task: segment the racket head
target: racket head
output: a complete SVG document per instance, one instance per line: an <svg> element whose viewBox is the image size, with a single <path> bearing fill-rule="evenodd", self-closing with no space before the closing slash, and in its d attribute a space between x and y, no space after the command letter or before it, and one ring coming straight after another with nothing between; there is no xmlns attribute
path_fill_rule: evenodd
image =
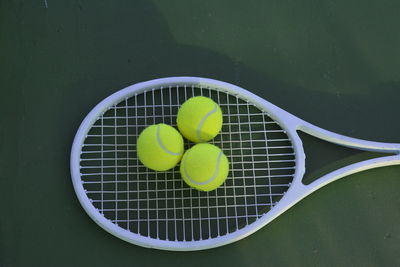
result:
<svg viewBox="0 0 400 267"><path fill-rule="evenodd" d="M73 143L71 153L71 172L74 188L78 198L82 206L91 218L104 229L110 233L124 240L141 246L167 250L195 250L206 249L219 246L230 243L245 237L256 231L276 217L296 202L297 195L299 191L297 187L302 186L301 179L304 173L304 153L301 141L296 132L298 123L297 118L244 89L228 83L210 79L194 77L171 77L144 82L133 85L119 91L113 94L102 101L85 117L78 130ZM247 217L243 225L235 225L233 229L229 229L229 222L228 210L225 215L227 224L225 231L220 232L220 222L217 223L218 232L212 234L210 226L211 219L208 217L209 231L208 236L201 233L194 233L196 226L193 226L193 221L188 223L192 223L192 231L183 230L183 239L176 228L185 227L186 221L183 217L182 224L178 225L175 220L175 238L163 233L163 237L151 235L150 222L144 227L148 227L147 236L145 232L141 231L140 226L135 230L126 225L121 226L119 221L111 218L105 213L106 209L100 209L96 202L96 198L91 195L87 182L82 171L82 164L85 160L82 155L85 153L84 148L88 146L87 141L91 136L91 132L100 120L104 123L104 119L107 114L114 112L115 125L118 124L119 117L116 110L120 107L125 110L125 114L128 118L129 109L134 108L130 103L137 105L138 98L144 94L142 101L143 112L146 112L148 108L153 109L160 107L165 114L162 115L171 119L171 124L174 124L173 119L173 110L177 111L177 109L189 95L177 97L176 103L162 103L156 104L154 98L154 92L161 92L160 95L170 93L169 99L173 90L193 91L193 95L202 95L204 91L217 94L216 96L208 95L218 102L218 96L223 95L237 99L237 103L225 104L227 108L242 105L249 110L252 106L256 112L276 123L291 144L291 148L293 152L293 167L290 174L291 178L287 182L277 198L277 202L272 200L272 192L269 197L271 201L265 205L271 205L258 215L258 207L256 206L257 217L253 213L250 224ZM203 226L202 219L202 207L200 202L205 199L210 203L210 195L207 193L195 193L189 190L195 190L193 189L185 188L185 193L188 189L191 194L190 197L198 202L199 209L198 214L200 219L196 218L199 222L195 223L200 230ZM143 130L145 126L157 123L153 115L136 113L131 117L139 118L143 118L145 122L141 126ZM223 197L223 193L227 191L228 185L223 185L221 190L226 189L215 197L217 207L229 206L228 200L224 203L219 203L219 196ZM141 176L149 177L149 172L146 171L140 174L131 174L131 177L125 178L128 184ZM227 134L232 134L232 128L235 123L230 121L231 114L226 114L226 109L224 114L229 118L229 122L224 120L224 125L229 124ZM182 188L173 188L174 196L174 200L181 198L186 200L187 195L178 195L178 191ZM137 130L132 135L131 141L135 144L135 139L140 132L138 125L129 125ZM227 151L224 147L229 141L219 139L215 144L221 146L222 150ZM175 184L180 177L177 170L172 170L172 175ZM262 187L254 179L254 191L255 199L257 199L257 189ZM233 194L239 190L241 186L246 187L245 182L241 185L237 185L233 184ZM230 177L227 181L231 178L233 183L237 178L231 177L237 170L233 166L230 171ZM124 158L135 157L134 152L125 154ZM115 153L115 167L119 164L118 153ZM182 204L182 216L184 217L186 212L186 205ZM162 174L153 173L152 179L157 179L157 174L165 178ZM235 159L234 161L229 153L228 157L232 164L236 164ZM166 230L168 233L169 225L169 221L165 220ZM138 196L140 193L140 186L139 183L136 189ZM136 216L140 217L141 207L136 212ZM250 142L252 137L251 128L251 124L248 130L250 133ZM160 223L164 218L157 221L157 232ZM151 105L146 105L146 98L148 102L154 101ZM119 138L115 130L113 138ZM168 192L162 197L168 200ZM118 208L116 208L114 203L115 214L118 214ZM241 160L243 168L244 157L242 154ZM178 211L181 207L176 206L172 207ZM118 185L112 189L118 192ZM200 89L200 93L194 93L196 89ZM224 105L220 102L221 107L224 112ZM246 217L248 204L243 204L246 208ZM103 202L103 193L101 193L101 202ZM250 111L243 115L250 116ZM124 134L129 137L129 130ZM169 112L163 109L170 107ZM272 187L272 183L268 183L270 184L269 191ZM185 234L193 235L188 238ZM124 188L129 196L130 192ZM246 195L246 188L244 188L244 195ZM136 100L132 102L128 102L132 99ZM241 116L239 110L237 116ZM147 198L149 199L149 194L147 191ZM189 207L190 211L195 208ZM128 168L130 163L126 163ZM128 208L127 213L131 213ZM166 179L165 184L169 183ZM101 135L107 135L102 132ZM147 210L148 215L151 213ZM224 134L224 130L220 135ZM251 173L247 176L251 177ZM234 199L238 199L235 195Z"/></svg>

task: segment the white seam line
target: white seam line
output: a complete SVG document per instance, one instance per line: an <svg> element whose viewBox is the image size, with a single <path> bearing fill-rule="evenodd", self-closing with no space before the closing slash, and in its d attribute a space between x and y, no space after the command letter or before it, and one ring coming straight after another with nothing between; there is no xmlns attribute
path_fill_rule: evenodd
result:
<svg viewBox="0 0 400 267"><path fill-rule="evenodd" d="M157 140L161 148L166 152L172 155L176 155L177 156L181 155L182 151L181 151L177 153L171 151L166 148L161 141L160 134L160 125L157 125L157 130L156 134Z"/></svg>
<svg viewBox="0 0 400 267"><path fill-rule="evenodd" d="M219 169L220 161L222 154L222 152L220 152L217 159L217 163L215 171L212 177L211 178L204 182L197 182L192 179L188 174L186 167L185 163L184 165L184 171L187 178L193 183L198 185L202 185L207 184L211 182L217 177ZM188 156L187 154L186 158L186 160Z"/></svg>
<svg viewBox="0 0 400 267"><path fill-rule="evenodd" d="M202 119L196 131L197 135L197 139L198 137L199 141L203 142L204 141L201 137L201 132L200 132L202 127L205 122L206 119L211 115L217 111L217 106L215 103L214 109L206 114Z"/></svg>

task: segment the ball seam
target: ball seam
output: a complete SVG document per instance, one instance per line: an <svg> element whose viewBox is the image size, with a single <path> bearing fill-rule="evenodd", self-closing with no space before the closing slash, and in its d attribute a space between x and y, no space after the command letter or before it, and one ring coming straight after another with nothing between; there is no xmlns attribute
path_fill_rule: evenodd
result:
<svg viewBox="0 0 400 267"><path fill-rule="evenodd" d="M174 152L167 149L162 142L160 136L160 125L157 125L157 129L156 134L157 141L162 149L166 152L172 155L177 156L181 155L182 151L178 152Z"/></svg>
<svg viewBox="0 0 400 267"><path fill-rule="evenodd" d="M186 166L187 165L183 164L184 165L184 169L185 175L188 179L191 182L197 185L204 185L209 183L213 181L217 176L219 171L219 167L222 154L220 151L217 159L217 163L215 171L212 177L206 181L204 182L197 182L192 179L189 175L187 171ZM185 159L185 161L186 161L189 154L188 154Z"/></svg>
<svg viewBox="0 0 400 267"><path fill-rule="evenodd" d="M196 134L198 139L200 142L203 142L206 141L201 138L201 128L202 128L204 124L206 119L210 116L217 111L217 106L215 103L214 108L214 109L209 112L203 117L198 126L196 130Z"/></svg>

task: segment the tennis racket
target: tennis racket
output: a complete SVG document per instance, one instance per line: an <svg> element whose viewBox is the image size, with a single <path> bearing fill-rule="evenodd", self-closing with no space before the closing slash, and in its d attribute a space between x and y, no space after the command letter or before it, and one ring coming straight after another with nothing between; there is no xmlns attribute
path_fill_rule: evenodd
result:
<svg viewBox="0 0 400 267"><path fill-rule="evenodd" d="M277 217L306 196L325 185L350 174L377 167L400 164L400 144L373 142L348 137L325 130L306 122L259 97L237 86L216 80L193 77L173 77L138 83L117 92L103 100L86 116L78 130L72 146L71 159L71 169L73 185L80 203L91 218L106 231L124 240L137 245L159 249L184 251L207 249L224 245L241 239L253 233ZM210 97L219 104L223 112L223 127L221 133L210 142L221 148L230 160L229 177L221 187L211 192L202 192L188 187L180 177L179 167L163 172L152 171L140 164L136 152L136 140L143 129L151 124L163 123L176 126L176 116L179 106L190 97L199 95ZM368 151L390 153L388 155L355 163L329 173L306 185L302 181L305 170L305 153L297 131L343 146ZM185 150L194 144L186 142Z"/></svg>

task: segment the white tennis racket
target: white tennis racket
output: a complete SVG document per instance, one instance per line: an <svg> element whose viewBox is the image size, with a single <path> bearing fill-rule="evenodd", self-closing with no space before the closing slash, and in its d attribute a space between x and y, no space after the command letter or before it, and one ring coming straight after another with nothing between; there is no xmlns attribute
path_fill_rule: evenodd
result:
<svg viewBox="0 0 400 267"><path fill-rule="evenodd" d="M201 250L220 246L242 239L261 228L312 192L331 182L348 175L368 169L390 165L400 164L400 144L372 142L348 137L325 130L306 122L241 88L221 81L192 77L174 77L154 80L133 85L115 93L101 102L87 115L76 134L71 153L71 171L74 188L81 204L92 219L108 232L124 240L141 246L169 250ZM181 179L178 168L164 172L152 171L141 165L136 154L136 140L140 132L147 126L158 123L165 123L176 127L176 116L179 106L191 96L203 95L211 98L219 104L223 112L224 123L221 133L211 142L221 148L230 160L230 175L222 187L210 192L202 192L189 188ZM318 138L340 145L356 149L393 154L355 163L327 174L307 185L302 182L305 169L305 157L303 147L297 131L301 131ZM186 142L186 149L192 144Z"/></svg>

